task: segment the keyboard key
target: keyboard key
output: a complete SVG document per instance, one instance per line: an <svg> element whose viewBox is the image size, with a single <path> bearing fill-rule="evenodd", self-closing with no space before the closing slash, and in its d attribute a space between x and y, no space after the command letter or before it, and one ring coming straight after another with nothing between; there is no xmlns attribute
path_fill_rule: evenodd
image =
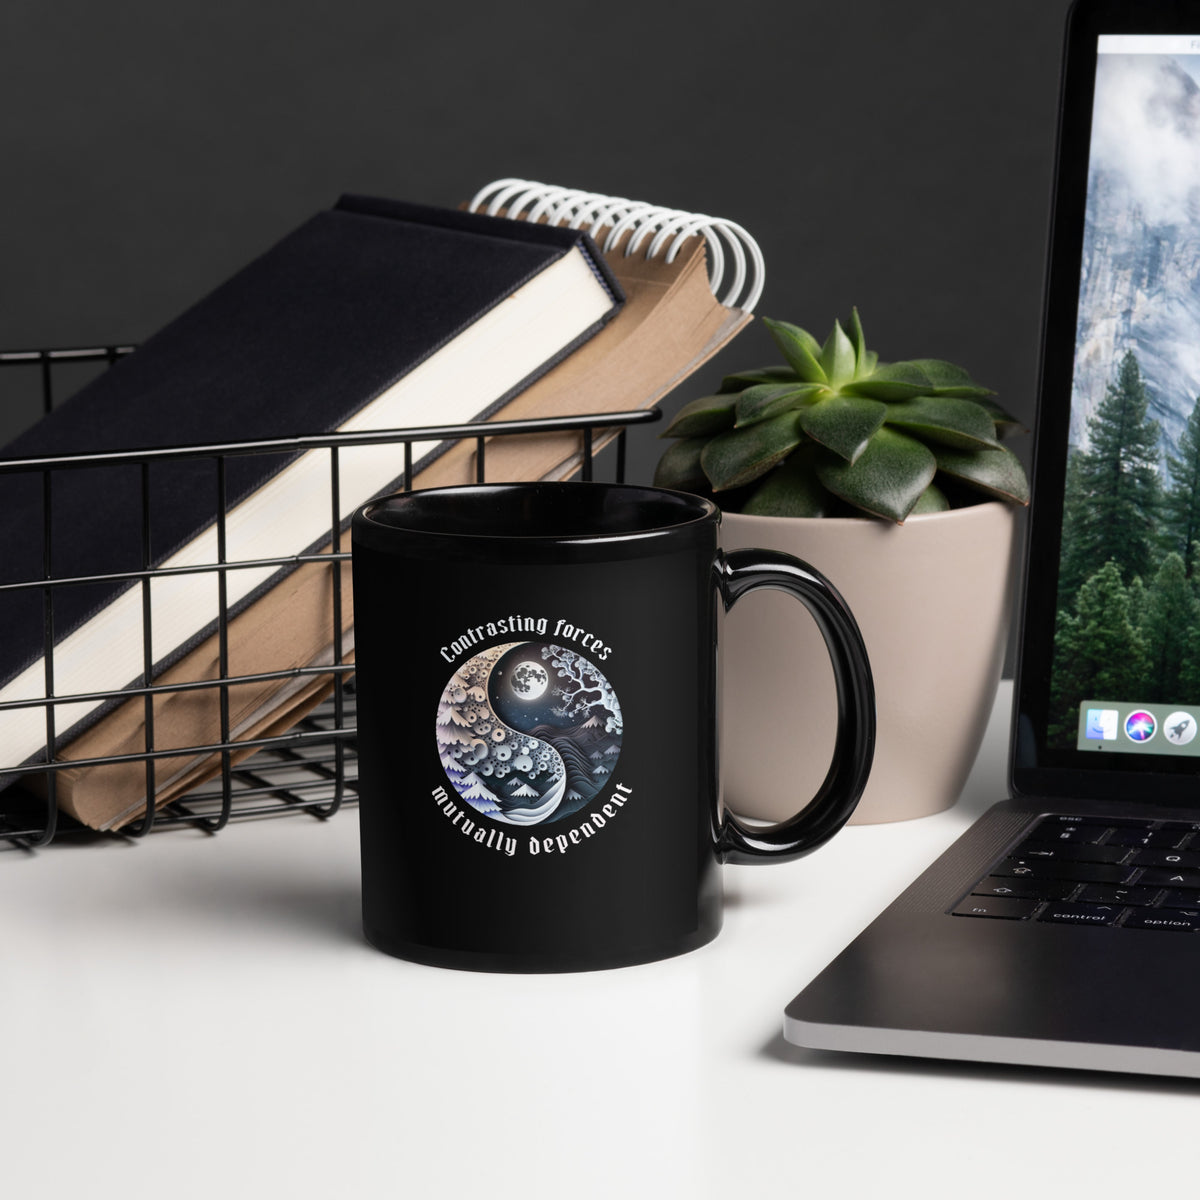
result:
<svg viewBox="0 0 1200 1200"><path fill-rule="evenodd" d="M1134 829L1116 829L1108 839L1106 844L1151 848L1176 848L1188 834L1184 829L1165 829L1153 831L1145 831Z"/></svg>
<svg viewBox="0 0 1200 1200"><path fill-rule="evenodd" d="M1041 829L1076 826L1087 824L1100 824L1099 820L1093 820L1086 817L1074 815L1054 814L1042 817L1034 828Z"/></svg>
<svg viewBox="0 0 1200 1200"><path fill-rule="evenodd" d="M1033 858L1016 859L1011 857L995 867L992 874L1022 878L1055 878L1060 880L1091 883L1124 883L1133 872L1132 868L1126 866L1083 863L1069 863ZM1188 886L1185 882L1177 886Z"/></svg>
<svg viewBox="0 0 1200 1200"><path fill-rule="evenodd" d="M1032 899L996 898L971 895L953 910L954 915L977 917L1007 919L1027 919L1039 908L1040 901Z"/></svg>
<svg viewBox="0 0 1200 1200"><path fill-rule="evenodd" d="M1134 851L1129 864L1138 866L1171 867L1200 871L1200 853L1193 851L1162 849L1143 849Z"/></svg>
<svg viewBox="0 0 1200 1200"><path fill-rule="evenodd" d="M1078 885L1074 883L1051 880L1031 879L997 876L988 876L977 884L973 890L973 895L991 895L1003 897L1028 898L1043 900L1058 899L1065 899ZM1154 890L1148 889L1151 895L1157 894Z"/></svg>
<svg viewBox="0 0 1200 1200"><path fill-rule="evenodd" d="M1047 922L1098 925L1112 925L1123 910L1122 905L1095 905L1067 902L1055 902L1048 904L1038 919Z"/></svg>
<svg viewBox="0 0 1200 1200"><path fill-rule="evenodd" d="M1130 915L1124 923L1124 928L1156 929L1184 932L1200 929L1200 914L1190 915L1179 910L1141 910Z"/></svg>
<svg viewBox="0 0 1200 1200"><path fill-rule="evenodd" d="M1196 833L1200 832L1200 823L1190 822L1163 822L1159 828L1166 830L1175 830L1185 833Z"/></svg>
<svg viewBox="0 0 1200 1200"><path fill-rule="evenodd" d="M1061 862L1086 862L1110 864L1120 863L1131 854L1168 854L1174 851L1157 851L1133 850L1129 847L1108 845L1032 843L1027 842L1012 853L1011 857L1021 857L1052 858ZM1196 865L1200 868L1200 855Z"/></svg>
<svg viewBox="0 0 1200 1200"><path fill-rule="evenodd" d="M1093 823L1103 823L1112 828L1129 830L1140 829L1146 831L1151 831L1163 823L1150 820L1134 818L1105 818L1093 817L1088 819Z"/></svg>
<svg viewBox="0 0 1200 1200"><path fill-rule="evenodd" d="M1165 868L1145 868L1136 882L1145 886L1153 885L1173 888L1193 888L1200 889L1200 870L1182 870Z"/></svg>
<svg viewBox="0 0 1200 1200"><path fill-rule="evenodd" d="M1101 824L1052 824L1043 822L1029 832L1026 843L1043 842L1052 842L1056 844L1086 844L1098 842L1108 831L1108 826Z"/></svg>
<svg viewBox="0 0 1200 1200"><path fill-rule="evenodd" d="M1151 887L1099 885L1094 884L1085 886L1076 898L1079 902L1086 903L1143 906L1149 905L1160 894L1160 889ZM1195 893L1196 897L1200 901L1200 893Z"/></svg>
<svg viewBox="0 0 1200 1200"><path fill-rule="evenodd" d="M1200 891L1182 890L1175 889L1166 892L1161 903L1162 907L1166 908L1195 909L1200 910Z"/></svg>
<svg viewBox="0 0 1200 1200"><path fill-rule="evenodd" d="M1110 828L1122 828L1150 830L1156 826L1156 822L1147 819L1129 818L1113 818L1090 815L1082 816L1055 814L1045 816L1035 828L1049 828L1065 825L1089 825Z"/></svg>

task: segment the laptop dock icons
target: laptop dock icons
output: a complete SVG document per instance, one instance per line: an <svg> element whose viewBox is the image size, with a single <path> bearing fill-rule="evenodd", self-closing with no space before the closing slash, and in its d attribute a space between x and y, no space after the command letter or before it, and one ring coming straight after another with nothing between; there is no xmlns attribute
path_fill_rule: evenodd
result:
<svg viewBox="0 0 1200 1200"><path fill-rule="evenodd" d="M1195 719L1189 714L1184 712L1173 712L1166 717L1163 723L1163 731L1165 739L1172 745L1185 746L1192 742L1196 734L1197 726Z"/></svg>

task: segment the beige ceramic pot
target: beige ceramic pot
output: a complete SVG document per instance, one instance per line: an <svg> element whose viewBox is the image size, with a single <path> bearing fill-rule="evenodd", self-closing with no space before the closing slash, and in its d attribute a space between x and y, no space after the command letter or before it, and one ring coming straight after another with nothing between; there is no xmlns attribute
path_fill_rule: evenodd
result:
<svg viewBox="0 0 1200 1200"><path fill-rule="evenodd" d="M830 579L849 604L863 632L875 680L878 716L877 748L870 780L851 823L887 822L931 814L954 803L966 781L984 733L1001 670L1009 622L1015 514L1011 505L994 502L911 518L902 527L871 519L799 519L724 514L721 538L725 551L751 546L784 551L805 560ZM820 633L794 599L773 591L746 596L725 617L721 640L723 682L722 755L725 803L737 813L777 822L797 811L797 799L814 796L829 765L834 740L835 704L832 670Z"/></svg>

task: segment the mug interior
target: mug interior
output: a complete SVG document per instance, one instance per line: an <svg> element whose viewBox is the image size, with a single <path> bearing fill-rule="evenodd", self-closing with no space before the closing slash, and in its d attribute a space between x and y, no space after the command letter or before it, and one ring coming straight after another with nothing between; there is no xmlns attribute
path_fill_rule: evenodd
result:
<svg viewBox="0 0 1200 1200"><path fill-rule="evenodd" d="M365 506L360 515L371 524L416 533L483 538L546 538L575 540L634 535L673 528L716 517L716 506L700 497L660 489L630 485L572 482L478 485L426 489L388 497Z"/></svg>

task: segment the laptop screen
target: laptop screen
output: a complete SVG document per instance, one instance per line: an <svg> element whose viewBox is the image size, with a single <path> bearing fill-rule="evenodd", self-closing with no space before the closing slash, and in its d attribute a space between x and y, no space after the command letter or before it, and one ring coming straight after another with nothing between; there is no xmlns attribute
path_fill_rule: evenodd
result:
<svg viewBox="0 0 1200 1200"><path fill-rule="evenodd" d="M1127 27L1154 5L1084 4L1076 14L1065 75L1039 426L1039 440L1015 769L1067 767L1088 776L1178 776L1200 774L1200 25L1200 5L1167 5L1144 33ZM1194 32L1170 30L1195 11ZM1039 563L1056 563L1057 572L1036 569Z"/></svg>
<svg viewBox="0 0 1200 1200"><path fill-rule="evenodd" d="M1050 715L1052 740L1086 751L1200 756L1200 607L1196 594L1200 539L1200 156L1200 36L1108 35L1098 39L1058 587L1059 597Z"/></svg>

